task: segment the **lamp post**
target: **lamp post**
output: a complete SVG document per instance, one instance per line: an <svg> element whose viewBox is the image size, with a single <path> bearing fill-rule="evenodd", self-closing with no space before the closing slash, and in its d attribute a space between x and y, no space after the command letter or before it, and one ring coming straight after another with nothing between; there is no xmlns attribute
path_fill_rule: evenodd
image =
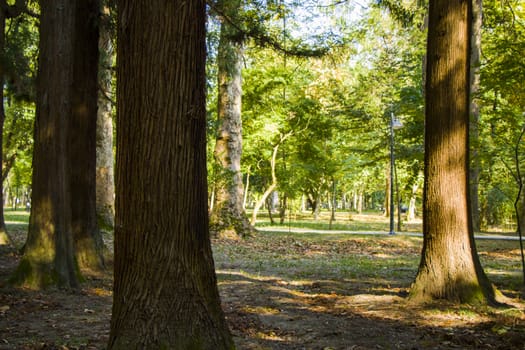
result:
<svg viewBox="0 0 525 350"><path fill-rule="evenodd" d="M389 214L390 218L390 228L389 235L395 235L394 220L394 172L395 166L394 143L394 130L400 129L402 127L402 123L395 117L393 112L391 112L390 125L390 202L390 210Z"/></svg>

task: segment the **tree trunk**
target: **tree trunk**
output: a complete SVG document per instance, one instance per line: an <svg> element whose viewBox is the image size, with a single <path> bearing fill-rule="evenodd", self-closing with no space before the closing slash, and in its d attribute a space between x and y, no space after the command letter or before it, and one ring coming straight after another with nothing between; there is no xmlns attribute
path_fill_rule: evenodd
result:
<svg viewBox="0 0 525 350"><path fill-rule="evenodd" d="M96 208L98 221L100 229L107 231L112 231L114 227L114 202L115 198L114 177L113 135L112 102L110 98L112 90L112 71L114 51L112 39L112 32L110 20L111 13L109 7L105 5L102 12L99 43L100 54L99 63L99 88L96 139Z"/></svg>
<svg viewBox="0 0 525 350"><path fill-rule="evenodd" d="M316 197L314 201L315 205L313 211L313 220L317 222L319 218L321 207L321 188L319 188L316 194Z"/></svg>
<svg viewBox="0 0 525 350"><path fill-rule="evenodd" d="M464 303L495 303L495 291L489 282L481 266L476 250L470 216L468 180L469 82L469 37L471 21L471 1L430 0L427 54L425 146L425 174L423 207L424 215L424 238L422 256L418 272L410 293L411 300L424 301L435 299L444 299Z"/></svg>
<svg viewBox="0 0 525 350"><path fill-rule="evenodd" d="M471 91L470 112L470 151L471 161L469 169L470 192L472 223L474 232L480 232L480 216L479 189L478 191L481 166L479 156L479 129L480 111L478 103L479 99L477 95L480 87L480 72L481 40L482 14L482 0L472 0L472 8L473 18L471 38L471 56L470 60L471 64L471 73L470 87Z"/></svg>
<svg viewBox="0 0 525 350"><path fill-rule="evenodd" d="M391 203L391 189L392 187L390 183L391 179L390 173L391 171L390 164L387 168L386 173L386 187L385 191L384 208L384 216L386 217L390 217Z"/></svg>
<svg viewBox="0 0 525 350"><path fill-rule="evenodd" d="M250 168L248 168L248 170L246 174L246 184L244 188L243 206L243 210L247 209L246 208L249 193L250 177Z"/></svg>
<svg viewBox="0 0 525 350"><path fill-rule="evenodd" d="M206 56L205 36L206 4L204 0L183 1L138 0L134 1L118 0L118 30L119 44L117 48L118 65L117 72L117 139L114 300L108 349L233 349L234 346L221 309L211 248L208 224L206 158L205 62Z"/></svg>
<svg viewBox="0 0 525 350"><path fill-rule="evenodd" d="M271 175L272 181L268 188L265 191L262 196L256 204L253 210L251 219L250 224L255 227L255 225L258 212L265 202L268 197L277 187L277 179L275 169L276 165L276 161L279 147L290 134L281 137L280 142L274 146L270 163L271 167Z"/></svg>
<svg viewBox="0 0 525 350"><path fill-rule="evenodd" d="M96 208L96 141L97 119L98 76L99 52L98 48L99 34L99 20L100 4L99 0L79 0L76 10L74 65L74 82L72 90L72 115L70 119L69 138L69 143L72 228L76 257L79 267L96 271L104 269L103 252L103 242L98 226Z"/></svg>
<svg viewBox="0 0 525 350"><path fill-rule="evenodd" d="M222 12L220 38L218 52L218 85L219 89L218 104L218 131L214 153L216 174L215 179L216 197L214 207L210 219L212 236L223 238L235 238L250 235L253 230L243 208L243 184L241 171L242 135L241 103L242 89L242 82L241 77L242 65L243 43L236 27L229 22L236 17L241 8L241 0L220 1Z"/></svg>
<svg viewBox="0 0 525 350"><path fill-rule="evenodd" d="M13 278L15 283L37 288L53 285L68 287L77 287L78 283L71 230L71 185L69 176L68 135L72 104L72 91L74 71L74 43L76 0L49 0L41 3L39 61L34 146L33 156L32 203L28 234L24 255Z"/></svg>
<svg viewBox="0 0 525 350"><path fill-rule="evenodd" d="M282 193L279 208L279 213L280 223L281 225L284 224L286 217L287 204L288 200L288 196L284 193Z"/></svg>
<svg viewBox="0 0 525 350"><path fill-rule="evenodd" d="M273 199L271 195L266 197L266 205L271 225L274 225L275 223L273 216ZM276 193L274 192L273 192L271 193Z"/></svg>
<svg viewBox="0 0 525 350"><path fill-rule="evenodd" d="M415 211L416 213L416 206L417 192L419 188L419 185L420 184L416 183L412 185L412 190L411 197L409 203L407 219L408 222L414 221L416 216Z"/></svg>
<svg viewBox="0 0 525 350"><path fill-rule="evenodd" d="M331 208L331 214L329 224L329 228L331 231L333 222L336 221L336 211L337 207L336 192L336 180L334 179L332 179L332 189Z"/></svg>

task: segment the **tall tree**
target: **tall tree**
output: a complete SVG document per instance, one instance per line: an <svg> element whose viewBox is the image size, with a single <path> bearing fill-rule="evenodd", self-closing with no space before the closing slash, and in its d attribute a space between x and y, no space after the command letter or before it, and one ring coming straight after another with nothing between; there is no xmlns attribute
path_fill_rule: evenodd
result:
<svg viewBox="0 0 525 350"><path fill-rule="evenodd" d="M71 116L68 136L69 140L68 155L69 161L72 220L72 230L76 258L80 267L95 270L103 269L103 242L98 226L96 208L96 141L97 119L98 77L99 52L98 48L99 38L99 20L100 4L99 0L79 0L75 10L73 78Z"/></svg>
<svg viewBox="0 0 525 350"><path fill-rule="evenodd" d="M218 237L226 237L235 238L249 235L253 230L246 216L243 206L243 182L241 170L242 138L242 120L241 113L243 37L233 22L241 10L241 0L220 1L218 6L221 10L221 26L217 60L218 68L218 130L214 152L215 164L215 201L210 219L212 234Z"/></svg>
<svg viewBox="0 0 525 350"><path fill-rule="evenodd" d="M41 2L39 60L37 91L36 118L34 136L35 142L33 154L32 204L28 235L24 255L13 278L14 282L37 288L53 285L59 285L67 287L74 287L78 286L77 267L74 256L71 229L70 184L69 171L68 142L69 120L73 103L72 91L74 72L74 42L76 1L62 0L50 0Z"/></svg>
<svg viewBox="0 0 525 350"><path fill-rule="evenodd" d="M109 349L233 349L234 346L221 309L209 236L206 181L205 38L206 4L204 0L187 1L145 0L118 0L117 5L118 10L117 85L117 141L114 296Z"/></svg>
<svg viewBox="0 0 525 350"><path fill-rule="evenodd" d="M471 73L470 88L471 92L470 111L470 151L471 161L469 169L469 179L472 223L474 232L480 231L480 214L479 191L479 186L481 167L481 163L479 157L479 134L480 108L479 104L480 100L478 95L480 87L481 41L482 19L482 0L472 0L472 19L471 44Z"/></svg>
<svg viewBox="0 0 525 350"><path fill-rule="evenodd" d="M411 299L417 301L436 299L446 299L466 303L495 303L495 291L482 269L476 250L470 213L468 182L468 136L469 132L470 40L472 0L453 1L443 0L431 0L429 8L429 23L427 49L425 148L425 175L423 208L424 222L423 226L424 238L422 256L418 272L410 293Z"/></svg>
<svg viewBox="0 0 525 350"><path fill-rule="evenodd" d="M101 229L112 230L114 226L114 198L115 194L114 183L113 127L113 119L112 117L113 103L111 99L113 72L112 68L114 55L113 38L114 27L112 21L113 13L110 1L104 1L100 25L99 50L100 48L99 71L99 90L96 145L97 149L96 162L97 162L96 181L96 207L99 225Z"/></svg>

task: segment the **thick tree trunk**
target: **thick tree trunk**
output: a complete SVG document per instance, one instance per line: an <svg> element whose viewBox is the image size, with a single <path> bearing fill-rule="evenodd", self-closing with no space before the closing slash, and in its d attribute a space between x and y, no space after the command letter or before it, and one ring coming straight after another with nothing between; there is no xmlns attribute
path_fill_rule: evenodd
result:
<svg viewBox="0 0 525 350"><path fill-rule="evenodd" d="M75 28L75 19L76 0L49 0L41 3L40 28L40 51L36 107L35 140L33 155L32 204L27 241L25 247L25 253L13 278L13 282L35 288L51 285L58 285L66 287L76 287L78 283L71 230L71 185L69 179L68 134L72 103L71 89L74 74L73 67L74 57L72 36Z"/></svg>
<svg viewBox="0 0 525 350"><path fill-rule="evenodd" d="M471 161L469 170L470 192L471 207L472 223L474 232L480 232L480 221L479 186L479 182L481 167L479 156L479 129L480 111L478 103L479 99L477 95L479 91L480 83L480 72L481 40L482 14L482 0L471 0L473 9L472 14L473 21L472 25L471 44L471 77L470 86L471 90L470 113L470 151Z"/></svg>
<svg viewBox="0 0 525 350"><path fill-rule="evenodd" d="M489 282L481 266L476 250L470 216L468 181L469 80L469 44L471 5L470 0L457 1L439 0L430 0L427 58L425 144L425 175L423 209L424 213L424 239L422 256L418 272L410 293L411 300L422 301L437 299L445 299L465 303L495 303L495 291Z"/></svg>
<svg viewBox="0 0 525 350"><path fill-rule="evenodd" d="M210 220L211 233L216 237L223 238L234 238L241 237L251 234L253 230L243 209L243 184L241 171L242 135L241 103L242 89L242 81L241 77L243 45L237 29L229 22L237 16L241 6L241 0L220 1L222 14L226 18L222 18L218 54L218 86L219 90L218 103L218 130L214 154L216 165L215 184L216 196Z"/></svg>
<svg viewBox="0 0 525 350"><path fill-rule="evenodd" d="M98 78L98 59L99 17L100 5L99 0L80 0L76 9L75 41L74 62L74 82L72 90L72 115L70 119L69 140L69 153L70 161L72 230L74 241L76 259L80 267L96 271L104 268L103 253L103 241L98 227L96 211L96 136L97 114Z"/></svg>
<svg viewBox="0 0 525 350"><path fill-rule="evenodd" d="M112 88L112 69L114 52L111 32L110 15L110 9L104 5L100 28L99 49L100 49L99 70L99 86L98 109L96 139L96 207L98 222L100 229L108 231L112 231L114 227L114 203L115 199L114 178L113 133L112 102L110 99Z"/></svg>
<svg viewBox="0 0 525 350"><path fill-rule="evenodd" d="M209 236L206 175L205 46L206 1L118 0L118 44L117 141L114 294L113 311L108 349L233 349L234 346L221 309Z"/></svg>

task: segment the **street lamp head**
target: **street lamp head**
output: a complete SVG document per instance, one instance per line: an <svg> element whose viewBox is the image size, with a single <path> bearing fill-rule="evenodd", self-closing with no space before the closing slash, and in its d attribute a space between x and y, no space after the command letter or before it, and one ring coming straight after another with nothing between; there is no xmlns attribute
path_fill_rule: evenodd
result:
<svg viewBox="0 0 525 350"><path fill-rule="evenodd" d="M392 121L392 125L393 129L397 130L403 127L403 124L399 119L395 118Z"/></svg>
<svg viewBox="0 0 525 350"><path fill-rule="evenodd" d="M396 130L402 128L403 126L402 122L397 118L395 116L393 112L391 112L391 117L390 122L391 120L391 125L392 129Z"/></svg>

